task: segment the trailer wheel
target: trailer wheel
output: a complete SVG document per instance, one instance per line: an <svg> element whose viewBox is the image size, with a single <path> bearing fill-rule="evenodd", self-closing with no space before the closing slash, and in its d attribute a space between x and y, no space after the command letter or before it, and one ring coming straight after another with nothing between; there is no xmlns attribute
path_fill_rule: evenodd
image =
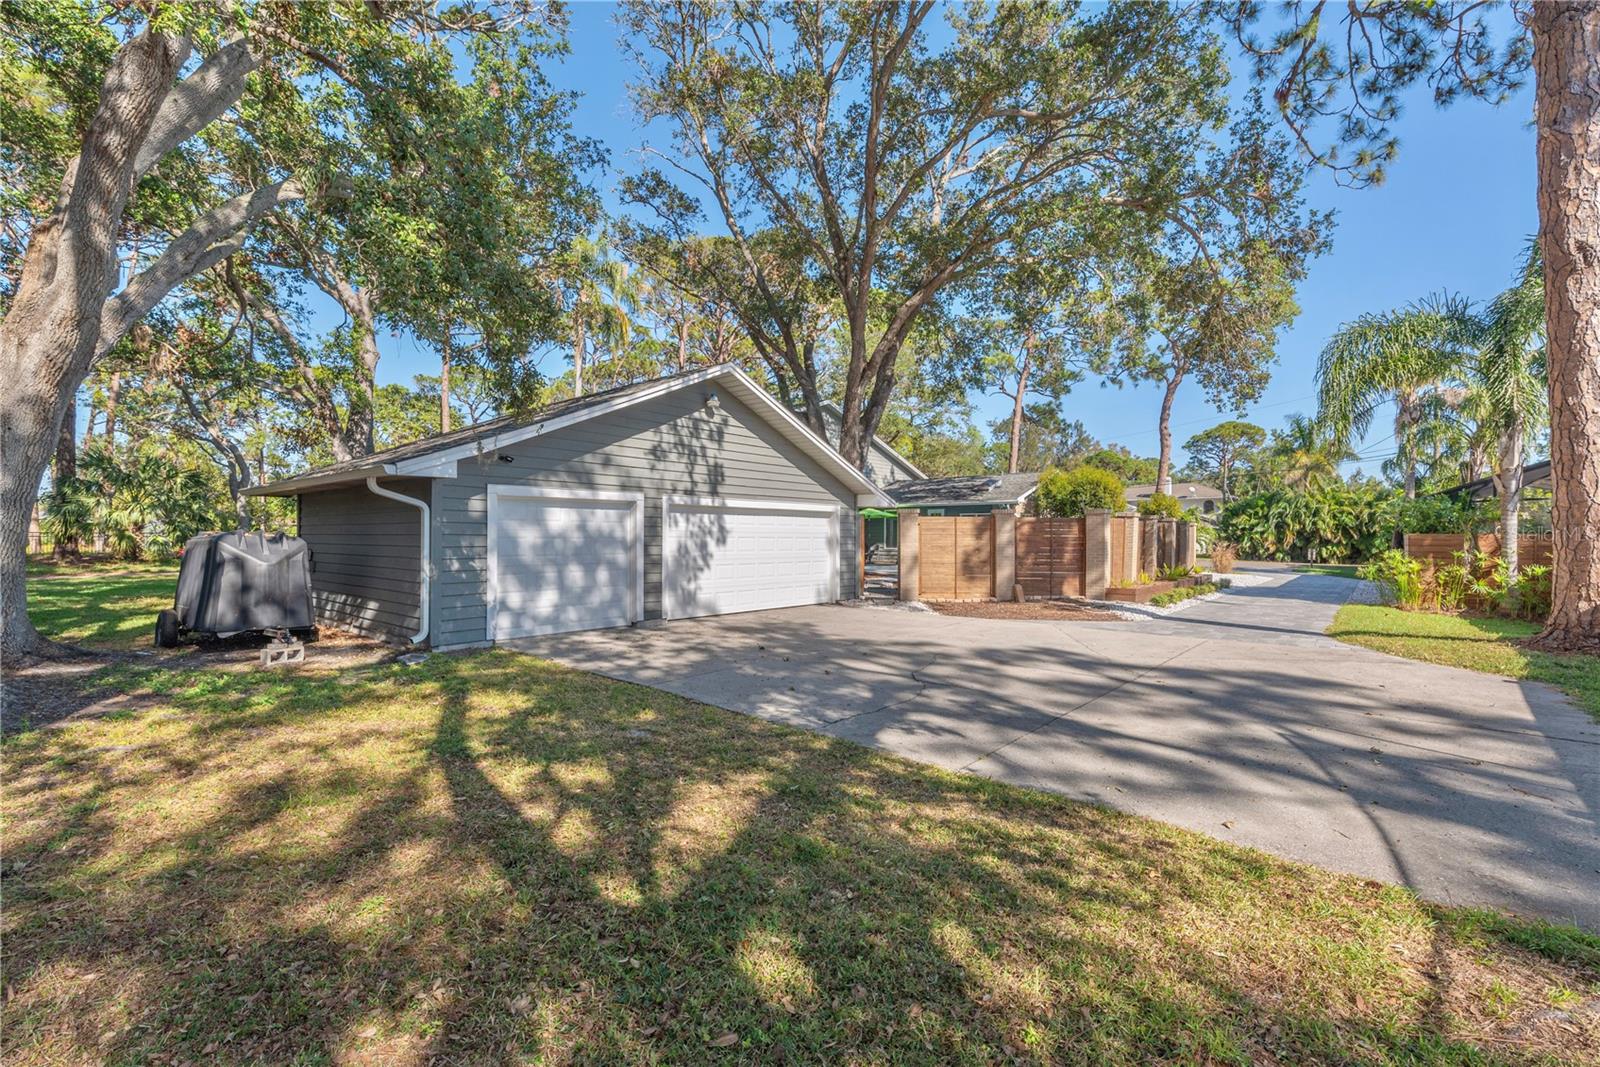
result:
<svg viewBox="0 0 1600 1067"><path fill-rule="evenodd" d="M175 610L165 609L158 613L155 630L155 643L157 647L166 648L176 647L179 642L179 617Z"/></svg>

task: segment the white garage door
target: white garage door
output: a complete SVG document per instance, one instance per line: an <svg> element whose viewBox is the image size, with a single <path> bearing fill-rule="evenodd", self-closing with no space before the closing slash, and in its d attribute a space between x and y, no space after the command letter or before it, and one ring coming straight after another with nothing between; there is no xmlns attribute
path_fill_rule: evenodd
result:
<svg viewBox="0 0 1600 1067"><path fill-rule="evenodd" d="M706 501L669 498L664 502L663 589L665 617L680 618L828 602L838 598L838 526L837 507L773 501Z"/></svg>
<svg viewBox="0 0 1600 1067"><path fill-rule="evenodd" d="M542 493L526 487L490 486L488 504L488 636L490 640L624 625L642 619L642 494L591 494L580 496Z"/></svg>

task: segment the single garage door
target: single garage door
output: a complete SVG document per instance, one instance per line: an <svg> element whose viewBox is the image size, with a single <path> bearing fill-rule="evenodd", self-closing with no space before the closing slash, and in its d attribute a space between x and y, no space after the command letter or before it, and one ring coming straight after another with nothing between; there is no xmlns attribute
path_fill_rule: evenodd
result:
<svg viewBox="0 0 1600 1067"><path fill-rule="evenodd" d="M643 618L642 494L557 494L516 486L490 486L488 501L488 636L491 640L625 625Z"/></svg>
<svg viewBox="0 0 1600 1067"><path fill-rule="evenodd" d="M680 618L822 603L838 599L838 510L833 505L767 501L712 501L669 498L664 502L663 591L665 617Z"/></svg>

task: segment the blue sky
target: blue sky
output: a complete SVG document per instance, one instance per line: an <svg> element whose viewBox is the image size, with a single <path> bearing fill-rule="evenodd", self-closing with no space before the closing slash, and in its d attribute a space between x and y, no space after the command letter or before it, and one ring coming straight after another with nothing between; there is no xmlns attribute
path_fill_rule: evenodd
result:
<svg viewBox="0 0 1600 1067"><path fill-rule="evenodd" d="M1339 325L1363 313L1397 306L1436 290L1448 290L1484 301L1509 284L1526 241L1536 229L1534 135L1530 125L1532 92L1525 90L1497 109L1470 100L1439 111L1426 87L1410 95L1398 127L1402 146L1384 187L1357 190L1341 188L1326 173L1314 175L1307 189L1310 203L1339 213L1331 252L1314 262L1299 292L1301 315L1279 341L1279 359L1271 385L1245 417L1271 429L1290 413L1314 411L1314 372L1318 350ZM629 166L644 135L630 115L625 88L632 72L618 46L609 3L577 3L571 9L571 55L550 76L556 85L582 93L576 119L580 133L600 139L611 151L611 171L596 179L610 206L617 173ZM1153 456L1159 395L1154 388L1102 388L1092 381L1082 384L1064 402L1067 417L1081 420L1094 436ZM436 357L407 337L385 337L380 381L408 383L415 373L437 373ZM1188 436L1232 415L1211 410L1196 386L1184 386L1173 415L1174 438L1179 446ZM1362 467L1372 474L1392 451L1389 412L1381 412L1362 447ZM996 417L1004 406L1003 399L975 397L980 419Z"/></svg>

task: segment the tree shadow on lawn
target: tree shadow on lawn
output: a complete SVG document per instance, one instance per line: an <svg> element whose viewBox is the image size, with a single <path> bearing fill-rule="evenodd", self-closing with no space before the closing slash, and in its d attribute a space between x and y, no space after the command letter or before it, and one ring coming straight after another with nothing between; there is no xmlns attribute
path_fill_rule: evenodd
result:
<svg viewBox="0 0 1600 1067"><path fill-rule="evenodd" d="M1463 1039L1489 1030L1459 1013L1477 1001L1432 960L1455 952L1448 933L1408 893L1314 871L1098 808L923 767L647 690L499 652L367 670L348 684L273 676L198 677L165 693L168 710L17 738L5 747L7 1001L3 1046L7 1063L200 1059L215 1062L493 1062L567 1058L611 1062L763 1059L1105 1062L1395 1059L1515 1063L1515 1047L1472 1051ZM1586 978L1491 941L1487 950L1521 984ZM1543 1029L1532 1045L1561 1049Z"/></svg>

